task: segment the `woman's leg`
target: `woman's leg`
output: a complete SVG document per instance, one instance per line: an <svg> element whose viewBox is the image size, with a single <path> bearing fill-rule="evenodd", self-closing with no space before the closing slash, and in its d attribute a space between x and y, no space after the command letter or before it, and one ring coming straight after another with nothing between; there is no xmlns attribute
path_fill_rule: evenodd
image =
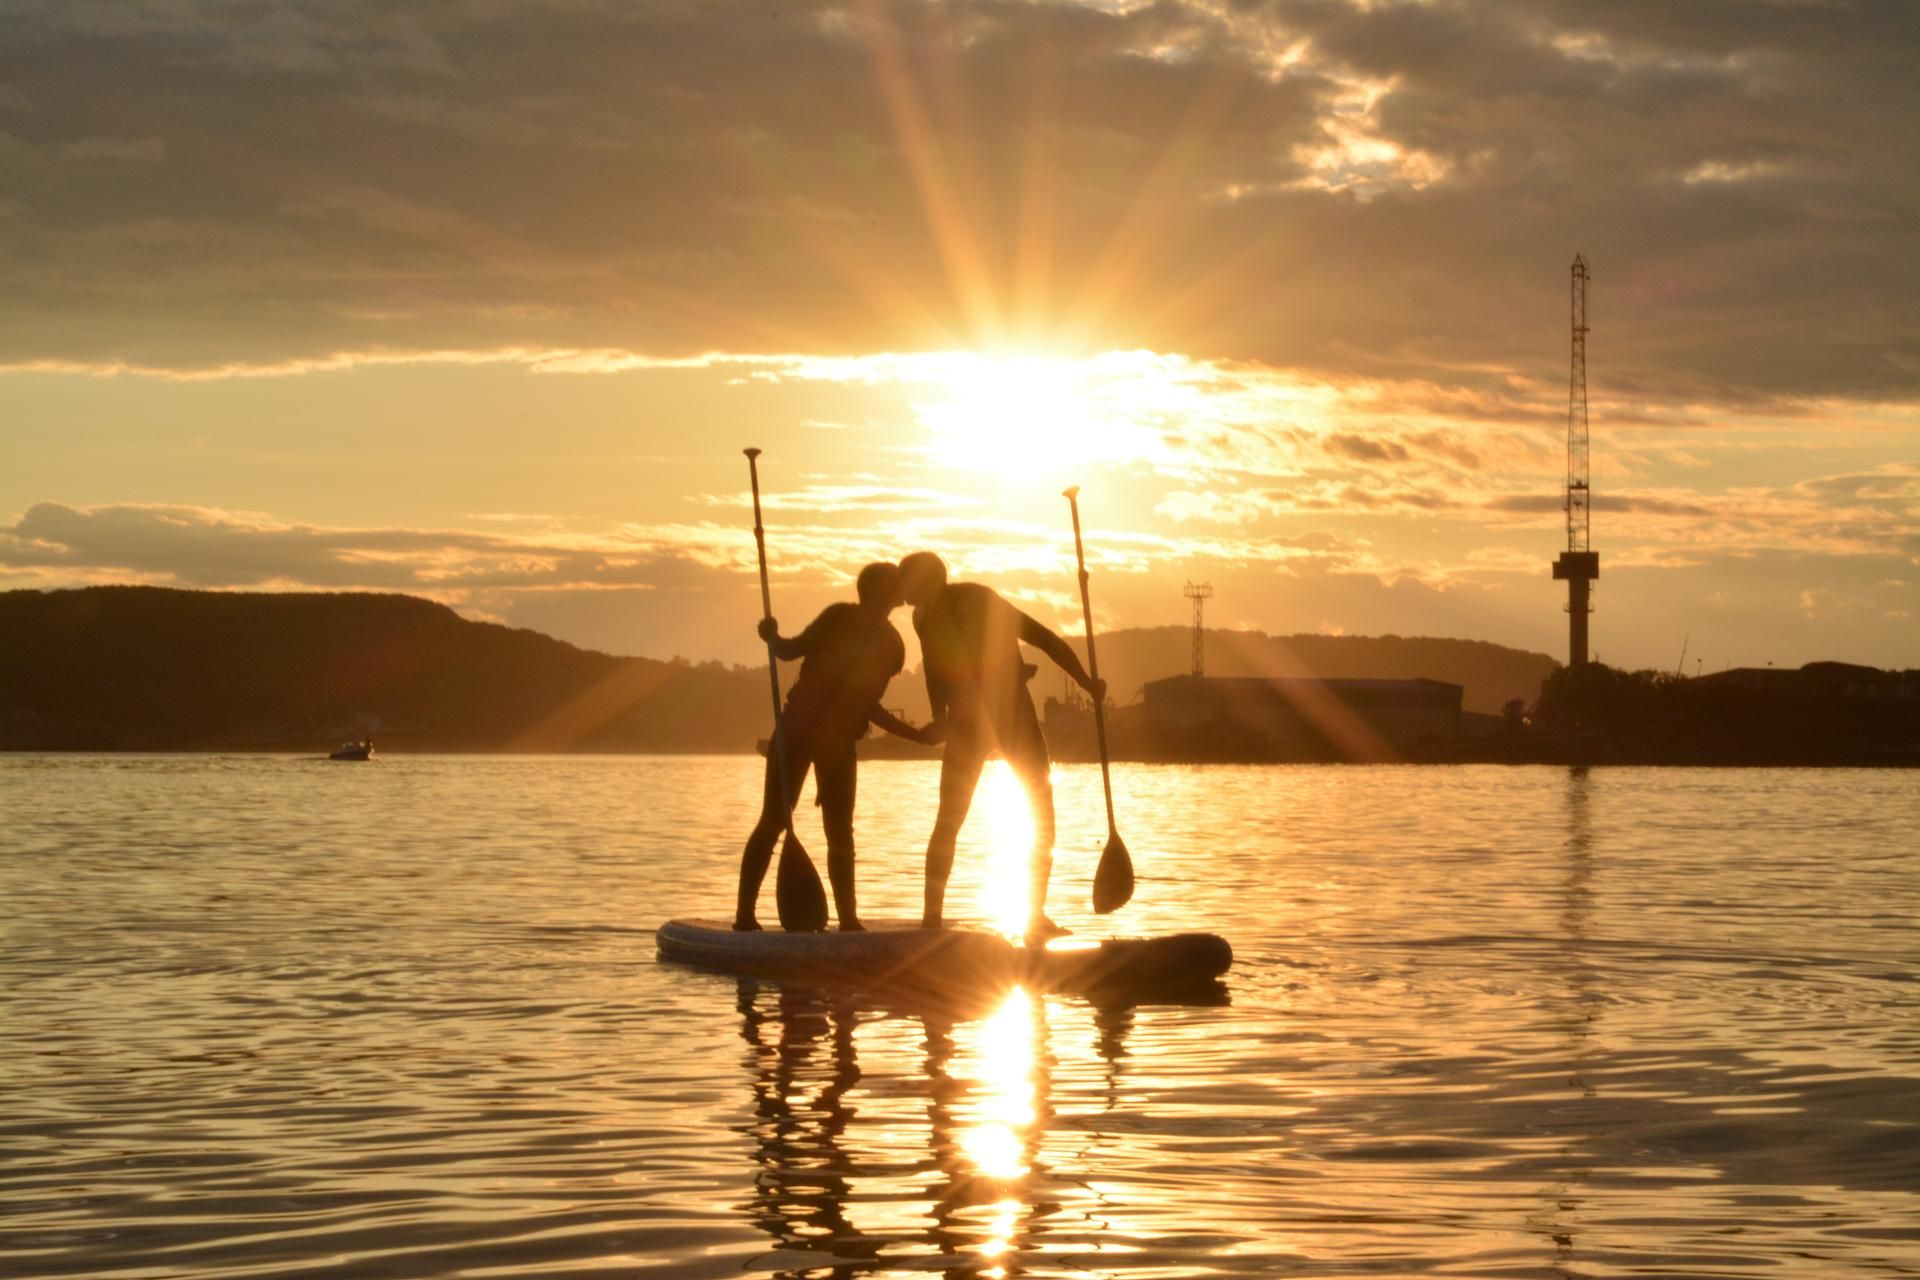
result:
<svg viewBox="0 0 1920 1280"><path fill-rule="evenodd" d="M740 868L734 929L744 931L760 929L756 916L756 904L777 840L787 826L787 817L783 810L778 759L770 742L764 775L763 802L759 818L745 845ZM799 795L807 775L809 750L797 734L785 734L788 773L794 800Z"/></svg>
<svg viewBox="0 0 1920 1280"><path fill-rule="evenodd" d="M857 785L857 761L854 741L849 740L819 753L816 760L816 784L828 848L828 872L840 929L844 931L861 930L855 888L855 851L853 822Z"/></svg>

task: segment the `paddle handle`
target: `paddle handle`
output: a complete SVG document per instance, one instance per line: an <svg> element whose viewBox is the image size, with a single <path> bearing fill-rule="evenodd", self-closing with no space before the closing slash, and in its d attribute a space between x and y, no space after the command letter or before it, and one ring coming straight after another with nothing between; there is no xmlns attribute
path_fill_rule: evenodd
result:
<svg viewBox="0 0 1920 1280"><path fill-rule="evenodd" d="M1079 486L1072 486L1063 491L1071 507L1079 585L1085 625L1089 675L1096 684L1099 680L1093 621L1090 603L1089 575L1085 562L1080 520L1077 503ZM1104 718L1104 698L1094 698L1094 716L1102 776L1106 812L1110 839L1117 832L1110 777L1110 761Z"/></svg>
<svg viewBox="0 0 1920 1280"><path fill-rule="evenodd" d="M792 836L793 799L784 744L777 650L774 639L767 639L768 662L774 726L772 748L775 756L787 833ZM754 527L764 619L772 619L769 574L756 461L762 451L756 447L748 447L743 451L749 462L754 521Z"/></svg>

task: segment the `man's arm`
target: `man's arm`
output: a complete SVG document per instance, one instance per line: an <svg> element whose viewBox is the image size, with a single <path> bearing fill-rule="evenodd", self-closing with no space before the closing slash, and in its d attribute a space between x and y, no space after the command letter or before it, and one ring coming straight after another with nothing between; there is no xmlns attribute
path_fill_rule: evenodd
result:
<svg viewBox="0 0 1920 1280"><path fill-rule="evenodd" d="M1077 655L1059 635L1017 609L1019 621L1019 638L1038 649L1070 676L1075 682L1096 699L1104 697L1105 681L1096 682L1086 671Z"/></svg>

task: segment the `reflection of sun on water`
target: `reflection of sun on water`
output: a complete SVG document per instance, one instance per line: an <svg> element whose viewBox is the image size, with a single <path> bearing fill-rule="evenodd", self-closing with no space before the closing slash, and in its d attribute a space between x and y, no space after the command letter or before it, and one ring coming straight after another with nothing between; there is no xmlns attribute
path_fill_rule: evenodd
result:
<svg viewBox="0 0 1920 1280"><path fill-rule="evenodd" d="M989 821L992 846L977 908L990 926L1011 937L1024 933L1029 913L1030 885L1029 868L1035 828L1027 795L1010 766L1003 759L989 762L982 776L980 792Z"/></svg>
<svg viewBox="0 0 1920 1280"><path fill-rule="evenodd" d="M994 1216L989 1225L989 1238L978 1250L984 1258L999 1257L1008 1251L1017 1216L1023 1205L1018 1199L1007 1199L996 1203L992 1207ZM980 1274L988 1280L997 1280L1007 1274L1005 1267L997 1265L984 1270Z"/></svg>
<svg viewBox="0 0 1920 1280"><path fill-rule="evenodd" d="M977 1121L962 1135L962 1145L981 1173L992 1178L1015 1178L1027 1173L1024 1157L1024 1133L1035 1122L1033 998L1022 988L1015 986L982 1026L979 1044L981 1090Z"/></svg>
<svg viewBox="0 0 1920 1280"><path fill-rule="evenodd" d="M1016 986L981 1027L978 1050L981 1088L976 1119L960 1136L961 1147L983 1177L1010 1182L1029 1173L1026 1155L1028 1135L1037 1118L1035 1068L1035 1007L1032 996ZM1011 1195L992 1204L986 1238L978 1251L991 1259L1006 1253L1024 1203ZM990 1277L1006 1274L997 1266L981 1273Z"/></svg>

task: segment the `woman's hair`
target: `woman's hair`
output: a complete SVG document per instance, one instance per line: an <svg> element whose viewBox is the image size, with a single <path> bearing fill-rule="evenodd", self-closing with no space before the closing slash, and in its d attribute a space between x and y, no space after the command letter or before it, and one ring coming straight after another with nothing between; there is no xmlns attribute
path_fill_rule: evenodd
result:
<svg viewBox="0 0 1920 1280"><path fill-rule="evenodd" d="M890 605L899 601L900 569L891 562L874 562L865 566L857 575L856 586L858 598L864 603L884 602Z"/></svg>

